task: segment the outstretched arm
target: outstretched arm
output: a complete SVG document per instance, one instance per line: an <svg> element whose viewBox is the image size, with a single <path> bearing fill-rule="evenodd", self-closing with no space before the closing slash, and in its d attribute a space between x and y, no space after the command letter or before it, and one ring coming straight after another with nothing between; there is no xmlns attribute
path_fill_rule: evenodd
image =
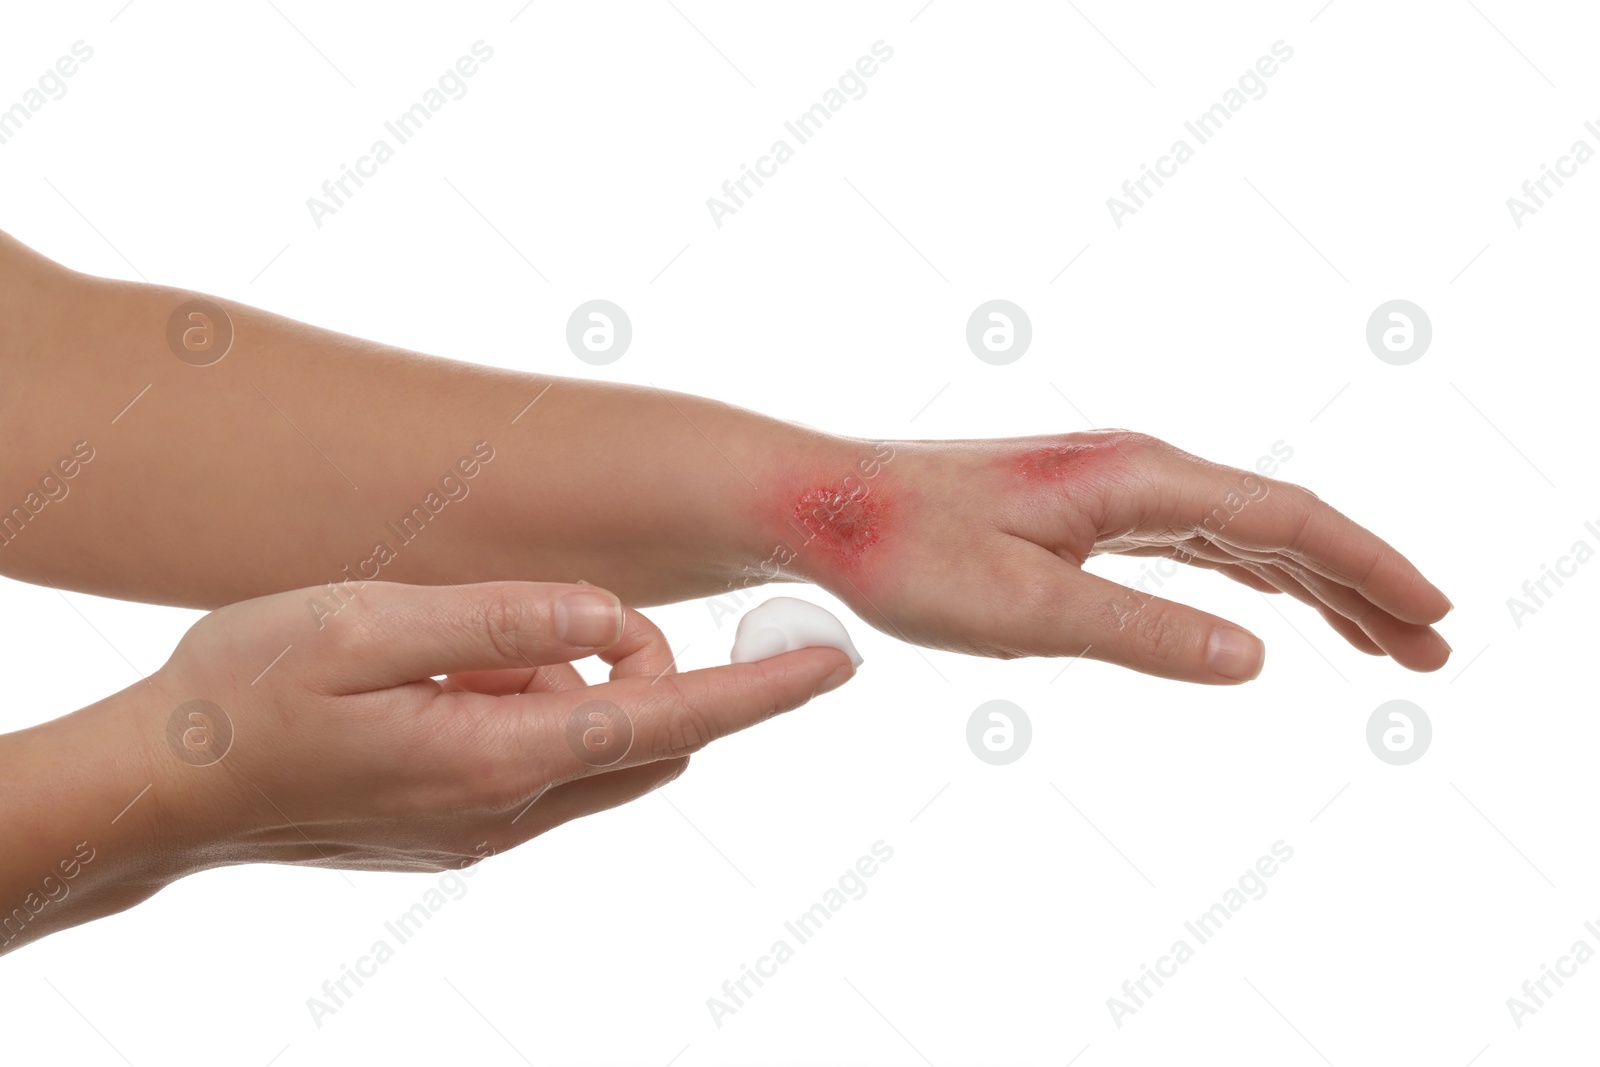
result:
<svg viewBox="0 0 1600 1067"><path fill-rule="evenodd" d="M762 544L754 523L762 497L716 449L734 457L756 485L768 486L779 463L800 465L832 443L814 433L712 401L651 390L511 372L405 351L327 331L221 299L227 321L180 316L179 359L169 342L169 319L198 293L78 275L0 237L1 328L0 573L108 596L210 608L287 588L376 579L427 584L497 579L591 580L643 605L716 592ZM217 362L202 346L231 332L231 345Z"/></svg>
<svg viewBox="0 0 1600 1067"><path fill-rule="evenodd" d="M1260 671L1261 642L1227 621L1088 574L1081 564L1103 551L1167 556L1306 601L1355 646L1420 670L1438 669L1450 652L1433 628L1450 603L1396 550L1297 486L1203 461L1141 434L1109 431L986 441L878 442L827 435L707 399L640 388L495 370L364 342L220 299L190 315L199 294L77 275L7 239L0 241L0 394L6 443L0 455L0 574L107 595L205 608L294 587L334 585L308 612L333 611L367 579L433 584L494 580L593 581L642 606L777 580L817 581L876 627L924 645L994 656L1083 654L1163 676L1208 683L1242 682Z"/></svg>

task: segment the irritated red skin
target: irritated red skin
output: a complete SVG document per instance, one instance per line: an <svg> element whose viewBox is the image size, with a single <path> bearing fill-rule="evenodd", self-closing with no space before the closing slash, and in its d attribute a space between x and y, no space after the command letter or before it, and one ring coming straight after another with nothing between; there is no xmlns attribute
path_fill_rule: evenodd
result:
<svg viewBox="0 0 1600 1067"><path fill-rule="evenodd" d="M1025 451L1015 456L1012 462L1013 469L1026 480L1037 482L1054 482L1083 473L1087 469L1098 464L1105 446L1097 444L1056 444Z"/></svg>
<svg viewBox="0 0 1600 1067"><path fill-rule="evenodd" d="M790 528L803 543L804 549L817 549L827 554L836 564L857 565L879 541L884 519L884 507L880 495L869 490L853 495L841 486L819 485L804 489L798 496L792 510Z"/></svg>
<svg viewBox="0 0 1600 1067"><path fill-rule="evenodd" d="M820 573L836 575L863 589L878 581L887 541L892 535L896 497L905 489L905 485L891 486L881 480L854 477L837 481L796 482L784 499L789 502L778 518L779 549L793 553L783 567L816 578ZM1052 443L1006 452L997 458L1011 473L1032 484L1057 484L1101 466L1114 445L1109 442L1064 443L1057 439Z"/></svg>
<svg viewBox="0 0 1600 1067"><path fill-rule="evenodd" d="M890 491L880 483L853 476L832 481L792 481L764 515L763 523L775 541L766 560L745 573L756 572L770 579L781 573L830 586L836 580L861 592L876 587L887 530L891 528L892 503Z"/></svg>

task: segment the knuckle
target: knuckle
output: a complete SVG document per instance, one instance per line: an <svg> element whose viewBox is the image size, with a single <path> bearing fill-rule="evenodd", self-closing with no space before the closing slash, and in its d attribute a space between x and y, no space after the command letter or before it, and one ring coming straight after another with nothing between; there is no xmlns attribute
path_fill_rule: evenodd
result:
<svg viewBox="0 0 1600 1067"><path fill-rule="evenodd" d="M651 755L658 759L686 756L702 749L718 736L713 719L697 700L687 694L677 677L667 676L660 681L671 685L672 697L666 722L655 741Z"/></svg>
<svg viewBox="0 0 1600 1067"><path fill-rule="evenodd" d="M1176 660L1183 654L1187 641L1187 629L1167 611L1147 608L1134 615L1134 633L1136 640L1136 650L1140 658L1148 662L1170 663Z"/></svg>
<svg viewBox="0 0 1600 1067"><path fill-rule="evenodd" d="M1298 483L1285 481L1264 479L1270 490L1287 495L1293 503L1305 506L1321 504L1321 499L1314 491Z"/></svg>
<svg viewBox="0 0 1600 1067"><path fill-rule="evenodd" d="M527 662L527 656L523 653L519 643L528 625L527 611L520 601L504 592L498 592L482 605L483 613L482 617L487 645L503 661L514 663Z"/></svg>
<svg viewBox="0 0 1600 1067"><path fill-rule="evenodd" d="M1106 431L1106 443L1132 457L1146 458L1171 448L1165 441L1144 432L1124 429Z"/></svg>
<svg viewBox="0 0 1600 1067"><path fill-rule="evenodd" d="M657 745L656 758L667 758L687 755L701 750L716 737L708 717L700 710L692 706L684 706L675 711Z"/></svg>
<svg viewBox="0 0 1600 1067"><path fill-rule="evenodd" d="M1374 551L1368 558L1367 562L1359 568L1359 574L1350 575L1349 587L1362 598L1363 609L1359 619L1364 619L1379 610L1378 605L1365 599L1367 593L1372 587L1374 577L1383 563L1385 556L1381 551Z"/></svg>
<svg viewBox="0 0 1600 1067"><path fill-rule="evenodd" d="M1314 510L1309 506L1305 506L1293 532L1285 546L1292 555L1302 555L1306 550L1311 530L1316 517Z"/></svg>
<svg viewBox="0 0 1600 1067"><path fill-rule="evenodd" d="M358 602L348 610L342 611L338 617L330 620L320 636L336 662L350 658L384 640L392 628L387 619L369 603Z"/></svg>
<svg viewBox="0 0 1600 1067"><path fill-rule="evenodd" d="M1148 433L1140 431L1125 429L1113 430L1114 438L1119 444L1132 447L1149 449L1161 446L1163 442Z"/></svg>

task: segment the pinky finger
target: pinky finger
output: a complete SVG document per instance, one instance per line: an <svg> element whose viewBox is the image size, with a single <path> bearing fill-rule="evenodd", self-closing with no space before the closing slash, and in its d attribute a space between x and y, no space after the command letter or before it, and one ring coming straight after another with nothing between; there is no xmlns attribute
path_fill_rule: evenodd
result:
<svg viewBox="0 0 1600 1067"><path fill-rule="evenodd" d="M1192 565L1213 569L1238 582L1264 594L1277 594L1286 593L1316 609L1329 625L1352 646L1369 655L1382 656L1387 654L1358 625L1329 607L1316 597L1295 577L1274 566L1246 561L1231 563L1216 562L1191 555L1186 561Z"/></svg>
<svg viewBox="0 0 1600 1067"><path fill-rule="evenodd" d="M1226 563L1206 560L1180 550L1173 553L1171 558L1179 559L1187 565L1213 570L1237 582L1262 593L1278 594L1284 591L1260 576L1236 563Z"/></svg>
<svg viewBox="0 0 1600 1067"><path fill-rule="evenodd" d="M1385 656L1386 652L1354 622L1335 611L1310 592L1294 577L1275 567L1263 564L1240 564L1262 580L1276 585L1276 591L1285 592L1316 609L1332 629L1345 639L1351 646L1368 655Z"/></svg>

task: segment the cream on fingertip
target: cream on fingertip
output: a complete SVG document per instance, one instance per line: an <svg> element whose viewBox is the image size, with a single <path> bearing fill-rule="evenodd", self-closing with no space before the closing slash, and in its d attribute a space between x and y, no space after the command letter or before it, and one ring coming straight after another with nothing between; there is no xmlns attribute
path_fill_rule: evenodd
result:
<svg viewBox="0 0 1600 1067"><path fill-rule="evenodd" d="M789 597L774 597L750 610L739 621L731 654L731 662L739 663L759 661L790 651L811 647L832 647L846 653L853 667L859 667L863 661L844 626L831 612L815 604Z"/></svg>

